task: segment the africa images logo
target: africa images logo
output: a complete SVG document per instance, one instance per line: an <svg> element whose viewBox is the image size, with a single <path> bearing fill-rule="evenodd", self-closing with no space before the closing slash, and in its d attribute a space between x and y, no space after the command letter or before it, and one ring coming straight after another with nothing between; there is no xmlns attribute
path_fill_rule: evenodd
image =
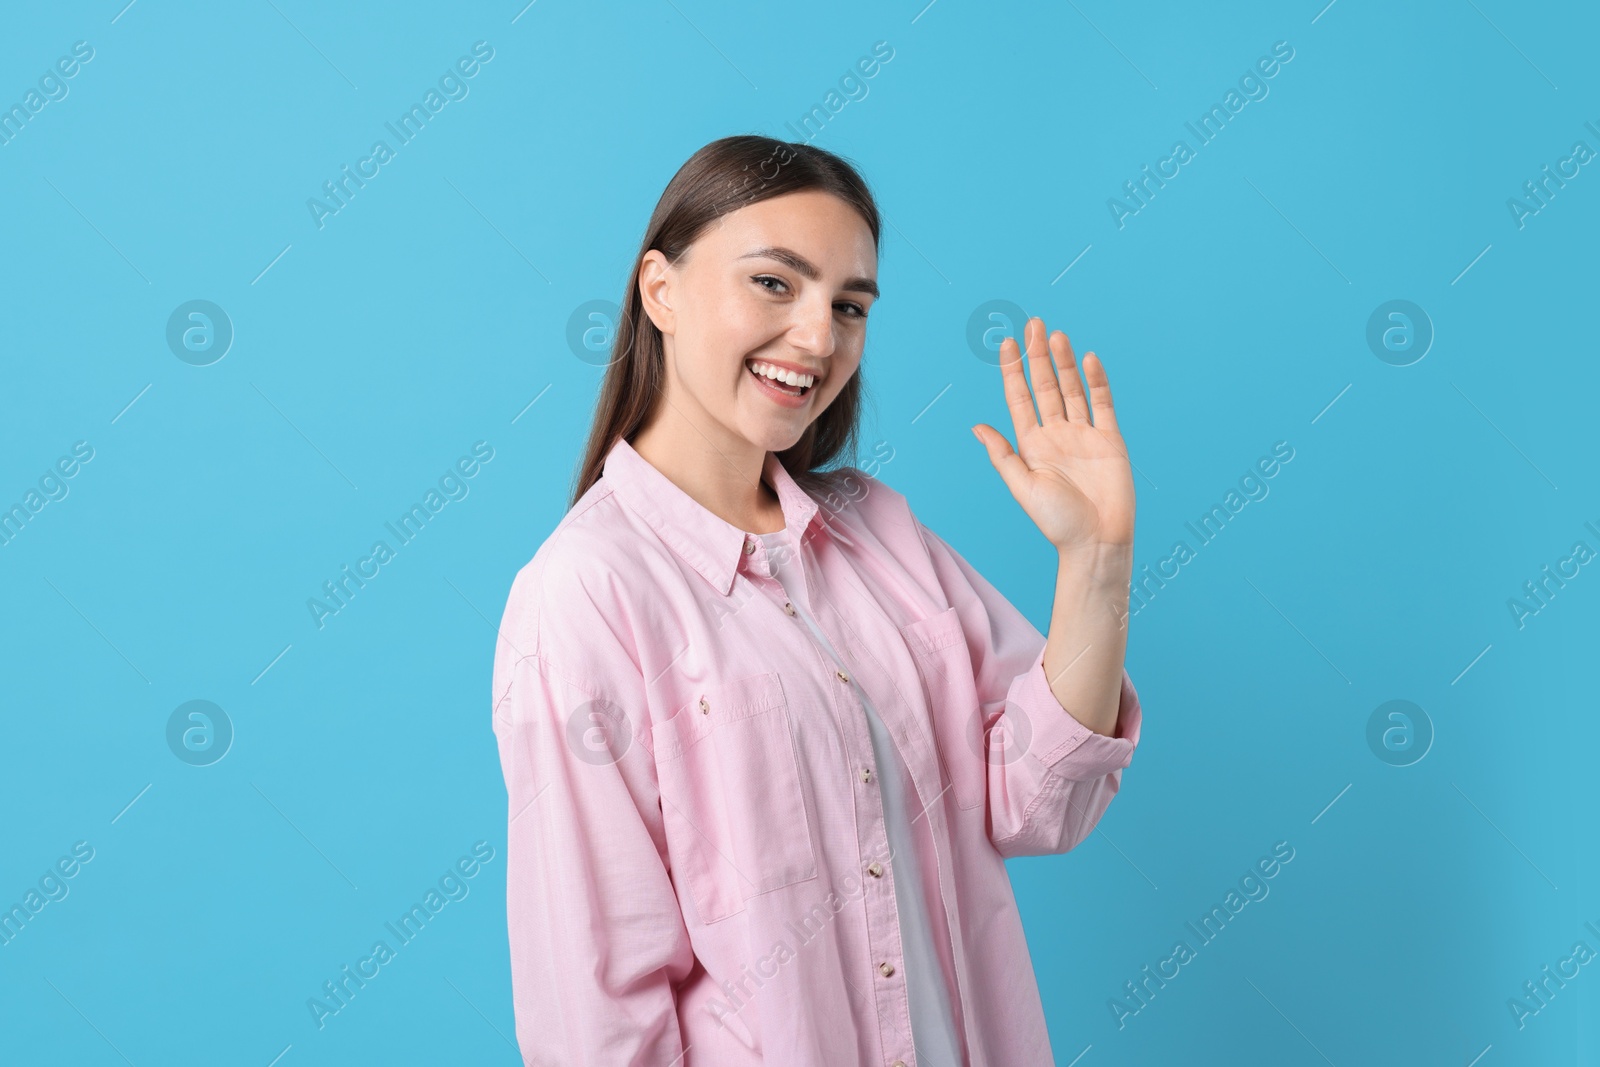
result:
<svg viewBox="0 0 1600 1067"><path fill-rule="evenodd" d="M437 488L429 487L419 502L415 502L393 522L385 522L384 526L395 542L392 547L386 539L375 540L368 554L357 559L353 570L350 564L343 564L336 577L323 582L323 597L309 597L306 602L307 609L318 630L324 629L327 618L335 616L349 606L360 590L381 573L383 568L397 557L399 548L409 545L450 502L464 500L470 492L470 482L495 456L493 445L481 439L473 444L471 456L463 455L437 480Z"/></svg>
<svg viewBox="0 0 1600 1067"><path fill-rule="evenodd" d="M318 230L323 230L326 220L343 210L368 181L377 177L383 167L396 158L398 148L408 144L423 131L431 118L441 112L449 102L465 100L470 91L468 80L476 76L494 57L496 51L485 41L474 42L471 57L463 55L439 77L436 88L429 86L420 103L415 102L393 122L386 122L385 126L395 139L395 146L381 139L374 142L367 155L357 160L354 171L345 163L338 178L323 183L323 197L308 197L307 208Z"/></svg>

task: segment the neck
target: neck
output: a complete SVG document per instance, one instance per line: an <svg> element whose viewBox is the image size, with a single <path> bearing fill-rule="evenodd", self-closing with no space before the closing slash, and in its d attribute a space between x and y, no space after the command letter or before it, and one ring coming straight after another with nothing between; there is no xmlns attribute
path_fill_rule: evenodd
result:
<svg viewBox="0 0 1600 1067"><path fill-rule="evenodd" d="M785 525L777 493L761 478L768 452L734 435L718 434L716 441L687 422L669 405L663 405L664 412L637 433L631 444L635 451L689 496L712 513L740 529L755 533L775 532Z"/></svg>

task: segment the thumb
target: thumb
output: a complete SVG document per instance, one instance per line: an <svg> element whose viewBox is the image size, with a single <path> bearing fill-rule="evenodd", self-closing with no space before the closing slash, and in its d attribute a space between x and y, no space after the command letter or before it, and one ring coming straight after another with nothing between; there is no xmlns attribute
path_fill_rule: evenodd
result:
<svg viewBox="0 0 1600 1067"><path fill-rule="evenodd" d="M1028 469L1027 465L1013 449L1005 436L987 424L980 423L972 427L973 433L984 446L995 469L1019 503L1024 499Z"/></svg>

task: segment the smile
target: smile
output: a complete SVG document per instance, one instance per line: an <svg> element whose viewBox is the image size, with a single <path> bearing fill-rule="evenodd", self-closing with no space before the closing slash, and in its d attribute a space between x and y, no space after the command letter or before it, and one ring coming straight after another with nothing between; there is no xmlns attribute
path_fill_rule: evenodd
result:
<svg viewBox="0 0 1600 1067"><path fill-rule="evenodd" d="M786 369L759 359L746 360L746 369L766 389L777 396L792 400L805 397L818 380L817 376Z"/></svg>

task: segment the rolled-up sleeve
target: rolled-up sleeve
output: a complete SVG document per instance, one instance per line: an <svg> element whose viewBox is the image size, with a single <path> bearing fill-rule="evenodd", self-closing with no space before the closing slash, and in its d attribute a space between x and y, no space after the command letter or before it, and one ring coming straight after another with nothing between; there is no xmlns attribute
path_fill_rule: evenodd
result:
<svg viewBox="0 0 1600 1067"><path fill-rule="evenodd" d="M1138 696L1125 668L1122 674L1117 722L1112 737L1096 733L1074 718L1053 694L1042 662L1047 637L945 541L917 522L942 587L960 620L973 666L987 745L987 793L989 837L1004 858L1065 853L1089 836L1120 787L1122 770L1129 765L1140 735L1141 715Z"/></svg>
<svg viewBox="0 0 1600 1067"><path fill-rule="evenodd" d="M641 724L638 697L614 678L595 685L594 664L555 664L542 650L513 652L503 635L496 662L493 724L508 794L507 914L516 1033L525 1064L570 1067L681 1067L684 1052L673 989L693 968L693 954L669 874L654 762L634 734Z"/></svg>

